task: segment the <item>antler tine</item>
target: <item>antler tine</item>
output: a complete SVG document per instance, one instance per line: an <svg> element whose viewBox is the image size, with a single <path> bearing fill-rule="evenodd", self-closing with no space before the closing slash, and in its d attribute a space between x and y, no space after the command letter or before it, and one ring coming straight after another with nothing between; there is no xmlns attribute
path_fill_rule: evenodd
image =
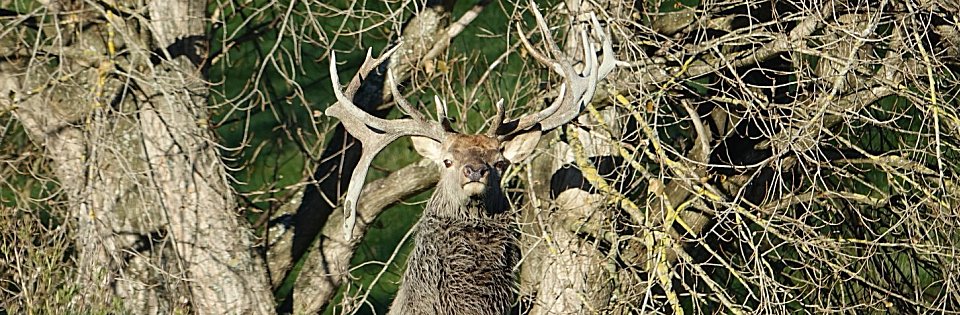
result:
<svg viewBox="0 0 960 315"><path fill-rule="evenodd" d="M492 137L497 135L500 128L505 118L505 111L503 105L505 100L501 98L495 105L496 111L496 116L495 116L491 126L487 131L487 135Z"/></svg>
<svg viewBox="0 0 960 315"><path fill-rule="evenodd" d="M564 55L562 51L558 46L553 38L548 25L545 19L540 12L538 7L535 2L531 0L530 3L532 11L535 17L536 22L543 38L546 43L547 48L552 55L556 58Z"/></svg>
<svg viewBox="0 0 960 315"><path fill-rule="evenodd" d="M539 52L539 50L535 49L523 33L519 23L515 24L520 40L527 52L539 62L550 68L559 74L563 76L563 70L561 65L554 60ZM559 56L561 53L555 43L550 34L547 26L535 3L531 2L532 10L536 18L538 25L545 40L550 49L554 54Z"/></svg>
<svg viewBox="0 0 960 315"><path fill-rule="evenodd" d="M530 5L539 27L544 35L544 40L548 50L554 54L556 59L552 59L537 51L521 33L520 40L525 47L536 60L563 76L565 82L561 85L559 94L551 105L535 114L524 116L516 122L516 126L502 132L507 134L527 129L539 123L541 131L548 131L560 126L574 119L580 112L583 105L592 99L598 82L607 76L619 63L613 53L611 40L603 30L595 15L592 16L592 26L602 40L603 62L599 65L595 51L595 44L591 42L586 30L580 30L584 67L582 72L576 71L573 65L573 61L562 53L550 34L547 26L535 3L531 1Z"/></svg>
<svg viewBox="0 0 960 315"><path fill-rule="evenodd" d="M353 230L356 223L356 209L366 174L374 157L385 147L402 136L416 135L426 137L442 142L445 135L442 125L436 122L419 119L406 119L386 120L369 114L356 106L352 100L363 79L375 68L397 50L397 46L376 59L372 59L369 49L364 63L345 91L340 87L336 64L335 52L331 52L329 70L334 92L337 102L326 109L326 115L338 118L347 131L362 143L362 154L352 174L343 205L344 217L343 233L346 239L351 239ZM395 86L391 87L397 101L402 99ZM416 117L415 110L408 113ZM407 110L413 109L407 104Z"/></svg>
<svg viewBox="0 0 960 315"><path fill-rule="evenodd" d="M591 18L594 28L594 30L598 32L597 36L602 38L602 44L603 60L598 69L598 78L602 79L608 75L618 66L629 66L629 63L624 62L617 60L615 55L613 52L611 36L602 31L603 29L597 18L595 13L591 13Z"/></svg>
<svg viewBox="0 0 960 315"><path fill-rule="evenodd" d="M443 121L447 120L447 108L445 104L441 101L438 95L434 95L434 101L436 109L437 116L437 120L439 121Z"/></svg>
<svg viewBox="0 0 960 315"><path fill-rule="evenodd" d="M434 95L434 99L437 115L437 121L439 121L444 131L449 132L454 132L452 127L448 118L448 112L447 114L448 109L446 103L441 101L438 95Z"/></svg>
<svg viewBox="0 0 960 315"><path fill-rule="evenodd" d="M561 108L565 106L566 102L565 102L567 95L567 83L562 83L558 95L550 106L534 114L521 117L517 125L513 131L519 131L527 129L548 118L557 113Z"/></svg>
<svg viewBox="0 0 960 315"><path fill-rule="evenodd" d="M386 76L387 80L386 84L390 86L391 92L393 96L394 101L398 104L405 113L410 116L414 119L420 121L426 121L425 117L420 111L415 108L403 97L402 93L398 90L396 82L391 69L388 69Z"/></svg>

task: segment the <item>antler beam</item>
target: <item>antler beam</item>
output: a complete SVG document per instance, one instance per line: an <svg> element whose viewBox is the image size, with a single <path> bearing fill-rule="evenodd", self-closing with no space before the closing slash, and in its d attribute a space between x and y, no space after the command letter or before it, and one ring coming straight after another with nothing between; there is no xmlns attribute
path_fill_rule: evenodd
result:
<svg viewBox="0 0 960 315"><path fill-rule="evenodd" d="M559 95L550 106L536 113L525 116L516 121L502 124L511 127L497 132L505 135L528 129L539 123L541 131L548 131L556 128L574 119L581 111L585 104L590 102L593 97L598 82L603 79L613 71L617 65L621 64L614 55L610 38L604 31L595 15L591 15L592 25L594 32L602 41L602 63L598 63L595 44L590 41L586 30L580 30L584 66L581 74L574 68L574 60L562 52L550 33L549 27L540 12L535 2L531 1L530 6L543 37L547 51L558 59L552 59L535 49L526 37L521 35L520 40L529 53L539 62L553 70L564 78L564 82L560 87ZM518 23L517 29L521 30Z"/></svg>
<svg viewBox="0 0 960 315"><path fill-rule="evenodd" d="M326 109L326 115L338 118L348 132L362 143L362 155L352 174L343 204L344 218L343 232L346 238L350 240L356 221L356 209L366 174L376 154L392 142L403 136L420 136L442 141L445 135L444 127L438 122L426 120L422 114L407 103L396 87L391 72L387 72L387 81L394 99L411 118L390 120L373 116L356 106L352 101L363 79L398 49L398 45L374 60L371 56L372 51L368 50L365 61L345 90L340 86L335 53L331 52L329 69L334 93L338 101Z"/></svg>

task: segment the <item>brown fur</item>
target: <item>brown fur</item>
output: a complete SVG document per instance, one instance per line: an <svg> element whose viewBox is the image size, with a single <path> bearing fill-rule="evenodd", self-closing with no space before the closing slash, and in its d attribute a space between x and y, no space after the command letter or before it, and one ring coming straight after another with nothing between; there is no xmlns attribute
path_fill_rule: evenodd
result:
<svg viewBox="0 0 960 315"><path fill-rule="evenodd" d="M507 202L499 183L502 170L495 166L504 161L500 140L482 135L469 135L451 134L440 146L439 155L434 157L440 164L441 178L416 227L415 246L409 257L399 292L388 314L505 314L509 312L514 299L516 280L513 270L520 260L520 252ZM468 165L486 168L484 189L475 195L464 191L464 184L470 182L463 168ZM452 162L449 167L445 166L444 160Z"/></svg>

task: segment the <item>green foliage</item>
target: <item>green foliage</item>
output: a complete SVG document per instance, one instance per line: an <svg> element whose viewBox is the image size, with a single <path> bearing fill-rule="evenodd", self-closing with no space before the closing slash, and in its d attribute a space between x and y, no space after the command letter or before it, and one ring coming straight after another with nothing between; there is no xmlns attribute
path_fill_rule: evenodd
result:
<svg viewBox="0 0 960 315"><path fill-rule="evenodd" d="M67 307L70 301L76 298L77 284L72 280L76 277L74 268L69 268L72 251L72 235L68 228L44 224L40 214L35 211L24 208L10 208L0 205L0 280L0 287L4 292L0 297L4 309L14 314L39 314L51 312L61 313L70 311ZM83 305L91 313L108 311L96 311L97 305Z"/></svg>

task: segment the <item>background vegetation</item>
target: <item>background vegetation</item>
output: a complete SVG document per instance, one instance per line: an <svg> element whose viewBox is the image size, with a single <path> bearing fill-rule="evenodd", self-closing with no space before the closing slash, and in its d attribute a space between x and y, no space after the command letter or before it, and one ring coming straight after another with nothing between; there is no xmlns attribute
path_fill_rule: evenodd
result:
<svg viewBox="0 0 960 315"><path fill-rule="evenodd" d="M435 94L449 103L459 131L481 132L494 114L491 104L503 97L512 118L541 108L555 97L561 80L531 58L518 39L522 32L542 50L544 37L535 31L529 4L521 1L170 1L169 9L148 1L0 0L0 312L9 313L384 313L395 292L409 245L403 243L436 176L403 138L381 153L369 175L369 193L391 197L371 207L355 241L338 238L340 218L334 208L352 141L322 111L333 102L327 57L336 50L342 80L354 76L368 48L376 55L399 42L414 50L388 65L402 75L402 88L410 102L431 104ZM882 1L572 1L537 1L566 53L578 57L575 32L594 14L611 36L621 66L602 85L577 122L544 138L535 159L513 167L506 181L513 198L524 254L516 313L792 313L797 312L960 313L960 228L960 125L957 82L960 58L960 4L950 0ZM373 100L368 110L397 118L390 98L372 82L363 89ZM169 137L176 149L154 150ZM206 284L231 290L205 294ZM178 207L172 202L179 195L191 196Z"/></svg>

